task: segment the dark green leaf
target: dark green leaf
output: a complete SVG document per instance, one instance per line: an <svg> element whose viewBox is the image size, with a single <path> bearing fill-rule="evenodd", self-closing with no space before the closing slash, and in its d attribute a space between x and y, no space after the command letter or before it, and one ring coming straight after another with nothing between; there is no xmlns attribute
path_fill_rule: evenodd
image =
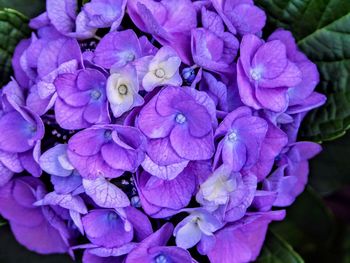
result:
<svg viewBox="0 0 350 263"><path fill-rule="evenodd" d="M21 39L28 37L30 33L30 31L27 25L28 21L26 17L20 13L14 10L10 9L0 10L0 86L8 82L10 77L12 73L11 64L11 59L13 55L14 49Z"/></svg>
<svg viewBox="0 0 350 263"><path fill-rule="evenodd" d="M3 219L0 215L0 227L5 225L8 223L4 220L6 219Z"/></svg>
<svg viewBox="0 0 350 263"><path fill-rule="evenodd" d="M350 126L350 18L350 0L258 0L257 3L265 9L269 18L269 25L275 28L282 27L292 31L298 42L299 47L304 51L311 60L317 64L321 75L321 82L317 90L327 95L328 100L325 106L312 112L304 122L302 133L303 137L319 141L326 140L331 140L343 135Z"/></svg>
<svg viewBox="0 0 350 263"><path fill-rule="evenodd" d="M296 201L291 207L287 209L287 216L284 221L275 223L271 225L271 229L285 240L304 258L306 262L332 262L330 261L321 261L330 257L328 252L334 238L336 231L336 227L333 216L317 193L310 188L308 188Z"/></svg>
<svg viewBox="0 0 350 263"><path fill-rule="evenodd" d="M310 183L316 191L322 195L328 195L341 188L345 185L350 185L350 164L349 160L350 152L350 133L347 133L345 136L337 140L330 142L326 142L322 145L324 150L314 159L310 161Z"/></svg>
<svg viewBox="0 0 350 263"><path fill-rule="evenodd" d="M303 259L298 255L288 243L278 236L272 232L269 232L266 238L261 254L256 262L259 263L304 263Z"/></svg>
<svg viewBox="0 0 350 263"><path fill-rule="evenodd" d="M342 247L343 256L342 261L342 263L349 263L350 261L350 227L349 225L345 231L344 239Z"/></svg>
<svg viewBox="0 0 350 263"><path fill-rule="evenodd" d="M19 11L31 18L35 17L36 16L45 11L45 7L46 1L44 0L0 0L0 8L11 8Z"/></svg>

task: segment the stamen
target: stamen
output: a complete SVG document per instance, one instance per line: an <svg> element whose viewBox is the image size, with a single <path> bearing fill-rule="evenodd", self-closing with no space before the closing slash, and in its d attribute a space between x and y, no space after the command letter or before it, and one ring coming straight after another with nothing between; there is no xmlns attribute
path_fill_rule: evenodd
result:
<svg viewBox="0 0 350 263"><path fill-rule="evenodd" d="M110 140L112 137L112 131L110 130L106 130L104 133L104 135L105 139Z"/></svg>
<svg viewBox="0 0 350 263"><path fill-rule="evenodd" d="M162 254L161 254L157 256L154 261L156 263L171 263L167 258L167 257Z"/></svg>
<svg viewBox="0 0 350 263"><path fill-rule="evenodd" d="M233 142L236 141L237 141L238 137L238 136L236 131L232 131L228 136L229 141Z"/></svg>
<svg viewBox="0 0 350 263"><path fill-rule="evenodd" d="M118 215L116 213L112 212L111 211L108 215L108 219L109 221L113 221L117 219L118 217Z"/></svg>
<svg viewBox="0 0 350 263"><path fill-rule="evenodd" d="M128 92L128 87L124 84L122 84L118 86L118 93L121 95L126 95Z"/></svg>
<svg viewBox="0 0 350 263"><path fill-rule="evenodd" d="M180 113L176 115L176 119L175 119L177 123L182 124L185 122L186 122L186 117L182 114Z"/></svg>
<svg viewBox="0 0 350 263"><path fill-rule="evenodd" d="M99 90L93 90L90 95L92 99L97 100L101 97L102 94L101 93Z"/></svg>
<svg viewBox="0 0 350 263"><path fill-rule="evenodd" d="M135 60L135 54L131 52L127 55L126 60L129 62L131 62Z"/></svg>
<svg viewBox="0 0 350 263"><path fill-rule="evenodd" d="M257 67L250 70L250 75L253 80L258 81L262 78L262 69L261 67Z"/></svg>
<svg viewBox="0 0 350 263"><path fill-rule="evenodd" d="M158 78L164 78L165 74L165 71L162 69L160 68L155 71L155 76Z"/></svg>

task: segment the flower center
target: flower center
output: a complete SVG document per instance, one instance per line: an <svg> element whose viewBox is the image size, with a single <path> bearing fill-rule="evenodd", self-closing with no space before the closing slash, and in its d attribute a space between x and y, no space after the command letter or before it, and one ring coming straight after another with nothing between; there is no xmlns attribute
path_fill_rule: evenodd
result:
<svg viewBox="0 0 350 263"><path fill-rule="evenodd" d="M192 83L195 78L195 72L193 68L189 67L182 69L182 75L183 79L189 83Z"/></svg>
<svg viewBox="0 0 350 263"><path fill-rule="evenodd" d="M116 213L112 212L111 211L108 215L108 221L116 221L114 220L118 219L118 215Z"/></svg>
<svg viewBox="0 0 350 263"><path fill-rule="evenodd" d="M178 113L180 114L177 114L175 119L177 123L182 124L185 122L186 122L186 118L182 113Z"/></svg>
<svg viewBox="0 0 350 263"><path fill-rule="evenodd" d="M121 95L126 95L128 92L128 87L124 84L122 84L118 86L118 93Z"/></svg>
<svg viewBox="0 0 350 263"><path fill-rule="evenodd" d="M37 127L33 124L28 124L27 128L29 133L32 135L36 133L37 131Z"/></svg>
<svg viewBox="0 0 350 263"><path fill-rule="evenodd" d="M165 71L162 69L160 68L155 71L155 76L158 78L163 78L165 75Z"/></svg>
<svg viewBox="0 0 350 263"><path fill-rule="evenodd" d="M110 140L112 137L112 131L111 130L107 130L104 132L104 136L106 140Z"/></svg>
<svg viewBox="0 0 350 263"><path fill-rule="evenodd" d="M253 80L258 81L262 78L262 69L261 67L257 67L250 70L250 75Z"/></svg>
<svg viewBox="0 0 350 263"><path fill-rule="evenodd" d="M131 52L127 54L129 55L126 56L126 60L129 62L136 60L135 59L135 54L134 54Z"/></svg>
<svg viewBox="0 0 350 263"><path fill-rule="evenodd" d="M233 142L238 140L238 136L236 131L232 131L228 136L229 141Z"/></svg>
<svg viewBox="0 0 350 263"><path fill-rule="evenodd" d="M102 95L100 91L98 90L93 90L90 95L91 95L91 98L95 100L98 100L101 96Z"/></svg>
<svg viewBox="0 0 350 263"><path fill-rule="evenodd" d="M154 259L154 263L171 263L171 262L165 255L161 254L159 255Z"/></svg>

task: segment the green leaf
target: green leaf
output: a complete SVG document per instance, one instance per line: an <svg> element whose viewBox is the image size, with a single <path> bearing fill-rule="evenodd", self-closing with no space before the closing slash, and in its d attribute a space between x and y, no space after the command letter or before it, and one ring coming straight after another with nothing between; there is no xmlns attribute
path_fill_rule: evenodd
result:
<svg viewBox="0 0 350 263"><path fill-rule="evenodd" d="M8 82L12 73L11 62L14 50L16 46L20 40L29 36L30 35L30 31L28 27L28 21L26 17L20 13L14 10L10 9L0 10L0 86Z"/></svg>
<svg viewBox="0 0 350 263"><path fill-rule="evenodd" d="M315 190L323 196L331 194L337 190L345 186L350 184L350 164L349 160L350 152L350 133L348 133L340 139L330 142L326 142L322 145L324 150L315 158L310 162L310 171L309 182Z"/></svg>
<svg viewBox="0 0 350 263"><path fill-rule="evenodd" d="M6 225L7 223L0 215L0 227Z"/></svg>
<svg viewBox="0 0 350 263"><path fill-rule="evenodd" d="M331 140L344 135L346 130L350 128L350 19L350 0L258 0L257 3L264 8L268 15L268 20L270 28L282 27L292 31L301 50L306 53L311 60L317 64L321 77L321 82L317 89L320 92L327 95L328 99L326 105L316 110L309 114L304 123L301 133L302 137L318 141Z"/></svg>
<svg viewBox="0 0 350 263"><path fill-rule="evenodd" d="M350 224L345 231L345 233L342 247L343 257L341 262L344 263L349 263L350 261Z"/></svg>
<svg viewBox="0 0 350 263"><path fill-rule="evenodd" d="M259 257L256 261L258 263L304 263L303 259L293 249L289 244L277 235L270 231L267 235L262 251Z"/></svg>
<svg viewBox="0 0 350 263"><path fill-rule="evenodd" d="M284 239L304 258L306 262L338 262L336 261L322 261L334 257L328 253L334 239L336 232L336 226L334 218L330 210L325 205L323 201L314 190L308 188L296 201L292 206L287 209L287 216L285 220L272 224L271 227L272 231L280 236Z"/></svg>
<svg viewBox="0 0 350 263"><path fill-rule="evenodd" d="M31 18L35 17L36 16L45 11L45 7L46 1L44 0L0 0L0 9L3 8L11 8L17 10L22 13Z"/></svg>

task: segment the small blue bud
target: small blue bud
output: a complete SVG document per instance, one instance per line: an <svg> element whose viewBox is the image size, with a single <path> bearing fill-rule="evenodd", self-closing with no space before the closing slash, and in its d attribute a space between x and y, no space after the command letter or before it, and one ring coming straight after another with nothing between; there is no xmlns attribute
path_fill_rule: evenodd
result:
<svg viewBox="0 0 350 263"><path fill-rule="evenodd" d="M188 83L192 83L194 81L195 77L195 72L193 68L189 67L182 69L182 76L184 80Z"/></svg>
<svg viewBox="0 0 350 263"><path fill-rule="evenodd" d="M171 262L165 255L161 254L159 255L155 258L154 263L171 263Z"/></svg>
<svg viewBox="0 0 350 263"><path fill-rule="evenodd" d="M141 206L141 204L139 196L133 196L131 199L131 205L136 208L140 208Z"/></svg>

